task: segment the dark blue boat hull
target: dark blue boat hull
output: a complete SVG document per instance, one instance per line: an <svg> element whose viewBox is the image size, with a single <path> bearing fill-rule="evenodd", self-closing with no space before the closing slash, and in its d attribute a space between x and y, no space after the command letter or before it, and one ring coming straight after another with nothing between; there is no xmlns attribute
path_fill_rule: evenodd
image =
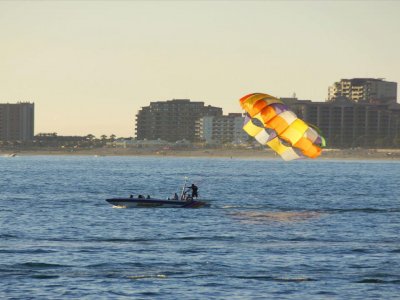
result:
<svg viewBox="0 0 400 300"><path fill-rule="evenodd" d="M193 208L206 207L211 205L204 201L194 200L190 201L168 200L156 199L130 198L113 198L109 199L106 199L107 202L115 206L120 207L129 208L152 207L176 208Z"/></svg>

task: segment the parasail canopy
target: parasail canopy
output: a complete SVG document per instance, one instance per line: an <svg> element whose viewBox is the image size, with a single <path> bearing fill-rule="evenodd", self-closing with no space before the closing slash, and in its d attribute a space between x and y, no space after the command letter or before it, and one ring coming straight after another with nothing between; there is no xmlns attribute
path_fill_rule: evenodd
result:
<svg viewBox="0 0 400 300"><path fill-rule="evenodd" d="M281 100L267 94L259 93L255 93L244 96L240 100L241 107L247 112L243 128L249 135L255 138L258 142L271 148L285 160L287 161L306 157L315 158L320 155L325 144L325 139L319 134L319 129L314 126L308 124L296 116Z"/></svg>

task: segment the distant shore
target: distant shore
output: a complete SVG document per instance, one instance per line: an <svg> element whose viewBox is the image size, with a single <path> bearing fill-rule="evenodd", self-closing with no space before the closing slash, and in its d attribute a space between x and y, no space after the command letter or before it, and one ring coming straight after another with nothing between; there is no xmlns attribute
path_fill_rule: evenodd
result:
<svg viewBox="0 0 400 300"><path fill-rule="evenodd" d="M171 157L211 157L241 158L250 158L264 159L279 158L274 152L268 149L225 149L221 148L217 149L181 149L183 150L171 149L166 150L143 148L97 148L93 149L71 150L59 149L37 150L21 150L17 151L5 150L0 150L0 156L22 156L45 155L71 155L76 156L80 155L87 156L148 156ZM400 149L347 149L343 150L335 149L325 149L322 154L318 159L370 159L400 160Z"/></svg>

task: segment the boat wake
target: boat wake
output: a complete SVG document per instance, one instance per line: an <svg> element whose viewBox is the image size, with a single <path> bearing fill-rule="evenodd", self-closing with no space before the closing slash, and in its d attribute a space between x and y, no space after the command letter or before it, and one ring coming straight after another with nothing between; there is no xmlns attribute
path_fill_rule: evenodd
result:
<svg viewBox="0 0 400 300"><path fill-rule="evenodd" d="M286 212L271 212L249 211L243 212L237 212L230 214L234 218L242 222L247 223L254 223L277 222L282 222L287 223L307 221L313 219L321 217L324 214L317 212L300 212L296 211Z"/></svg>
<svg viewBox="0 0 400 300"><path fill-rule="evenodd" d="M117 209L126 209L127 207L123 205L113 205L112 208Z"/></svg>

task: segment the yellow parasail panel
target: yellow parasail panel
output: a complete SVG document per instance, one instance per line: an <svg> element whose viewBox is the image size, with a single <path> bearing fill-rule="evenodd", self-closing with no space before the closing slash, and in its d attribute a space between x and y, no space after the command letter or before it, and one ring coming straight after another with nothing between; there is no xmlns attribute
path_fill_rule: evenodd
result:
<svg viewBox="0 0 400 300"><path fill-rule="evenodd" d="M288 147L282 144L279 139L280 138L276 137L275 138L268 142L267 145L280 155L281 155L286 151Z"/></svg>
<svg viewBox="0 0 400 300"><path fill-rule="evenodd" d="M308 126L305 122L300 119L296 119L292 124L290 124L288 128L281 133L281 138L289 142L293 145L297 143L303 136L309 127Z"/></svg>
<svg viewBox="0 0 400 300"><path fill-rule="evenodd" d="M261 132L261 131L265 129L256 125L250 120L244 125L243 129L246 133L253 137L254 137Z"/></svg>
<svg viewBox="0 0 400 300"><path fill-rule="evenodd" d="M298 155L295 150L291 147L286 146L282 144L278 137L276 137L266 144L270 147L281 156L284 160L288 161L300 158L301 156Z"/></svg>

